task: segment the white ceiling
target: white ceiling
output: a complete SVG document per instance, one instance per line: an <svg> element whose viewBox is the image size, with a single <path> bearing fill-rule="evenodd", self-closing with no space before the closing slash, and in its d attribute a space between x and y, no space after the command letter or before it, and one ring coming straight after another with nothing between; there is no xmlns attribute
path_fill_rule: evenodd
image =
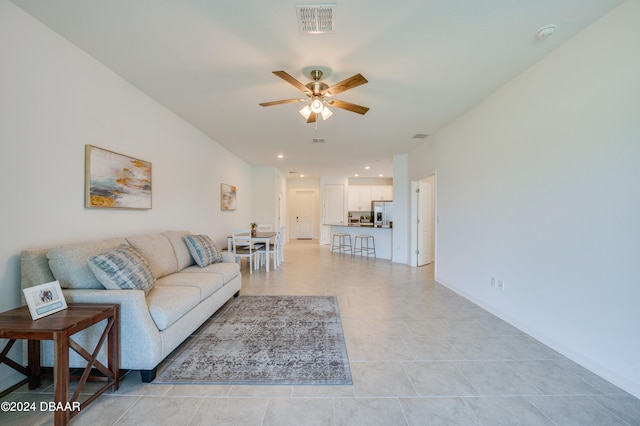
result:
<svg viewBox="0 0 640 426"><path fill-rule="evenodd" d="M315 3L319 1L257 0L11 0L17 5L253 166L275 166L288 176L313 176L330 175L391 176L393 155L408 151L425 140L412 138L416 133L432 134L623 1L617 0L401 0L393 2L373 0L337 0L336 33L325 35L300 35L294 5ZM270 72L283 69L303 83L310 81L308 71L317 67L324 71L323 81L331 85L360 72L370 82L340 94L335 98L372 108L365 116L334 108L334 115L327 121L319 120L317 129L298 114L300 103L261 107L261 102L300 97L300 92ZM543 41L536 38L535 31L546 24L558 24L557 33ZM325 143L312 143L312 138L325 138Z"/></svg>

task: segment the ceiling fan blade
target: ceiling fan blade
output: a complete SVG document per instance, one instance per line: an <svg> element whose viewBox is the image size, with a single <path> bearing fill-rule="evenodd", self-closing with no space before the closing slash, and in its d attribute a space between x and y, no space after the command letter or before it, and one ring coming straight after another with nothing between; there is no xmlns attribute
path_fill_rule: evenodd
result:
<svg viewBox="0 0 640 426"><path fill-rule="evenodd" d="M327 101L328 104L332 106L354 112L362 115L366 114L370 108L347 102L335 99L332 99Z"/></svg>
<svg viewBox="0 0 640 426"><path fill-rule="evenodd" d="M345 91L366 83L369 81L360 74L357 74L332 86L326 89L323 93L325 95L331 96Z"/></svg>
<svg viewBox="0 0 640 426"><path fill-rule="evenodd" d="M274 72L272 73L281 78L298 89L299 90L306 93L310 91L307 87L285 71L272 71Z"/></svg>
<svg viewBox="0 0 640 426"><path fill-rule="evenodd" d="M291 103L300 102L308 100L309 99L301 98L298 98L294 99L290 99L275 101L260 103L259 105L264 107L269 106Z"/></svg>
<svg viewBox="0 0 640 426"><path fill-rule="evenodd" d="M317 113L311 112L307 120L307 123L315 123L317 120Z"/></svg>

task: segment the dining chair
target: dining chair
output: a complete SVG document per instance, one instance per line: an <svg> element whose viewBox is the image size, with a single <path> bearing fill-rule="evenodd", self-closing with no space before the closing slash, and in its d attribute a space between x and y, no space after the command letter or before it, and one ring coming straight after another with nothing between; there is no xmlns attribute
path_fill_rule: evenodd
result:
<svg viewBox="0 0 640 426"><path fill-rule="evenodd" d="M249 269L251 275L254 268L256 269L259 264L261 257L264 256L265 251L263 245L257 245L252 242L251 229L237 229L232 231L232 248L237 262L241 264L241 258L247 258Z"/></svg>
<svg viewBox="0 0 640 426"><path fill-rule="evenodd" d="M284 260L284 245L287 228L286 226L280 226L282 227L278 228L278 232L280 235L280 240L278 246L278 265L281 265Z"/></svg>
<svg viewBox="0 0 640 426"><path fill-rule="evenodd" d="M286 227L282 225L279 229L280 236L279 255L279 262L280 264L284 262L284 251L283 249L286 238Z"/></svg>
<svg viewBox="0 0 640 426"><path fill-rule="evenodd" d="M283 263L284 259L283 244L284 246L285 233L286 227L283 226L278 228L276 232L276 236L273 241L270 245L270 254L273 254L274 265L274 269L281 265Z"/></svg>
<svg viewBox="0 0 640 426"><path fill-rule="evenodd" d="M271 224L258 224L257 227L257 232L266 232L273 231L273 225Z"/></svg>
<svg viewBox="0 0 640 426"><path fill-rule="evenodd" d="M269 255L271 259L267 259L267 262L273 260L273 266L276 270L281 263L280 252L281 254L281 249L282 235L279 228L278 230L270 243L269 250Z"/></svg>

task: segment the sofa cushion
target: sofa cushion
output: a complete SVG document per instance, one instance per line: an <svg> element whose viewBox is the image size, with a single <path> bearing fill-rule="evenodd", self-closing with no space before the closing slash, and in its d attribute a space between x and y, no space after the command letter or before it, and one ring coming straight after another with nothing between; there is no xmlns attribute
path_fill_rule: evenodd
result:
<svg viewBox="0 0 640 426"><path fill-rule="evenodd" d="M156 281L156 286L186 286L195 287L200 289L200 300L204 300L222 287L224 282L222 274L214 273L190 274L180 273L176 273L164 277Z"/></svg>
<svg viewBox="0 0 640 426"><path fill-rule="evenodd" d="M49 267L55 279L59 281L62 288L85 289L103 289L104 287L98 280L89 267L87 260L90 257L113 249L122 244L127 244L126 240L122 238L116 238L99 241L87 242L65 245L49 250L46 256L48 260Z"/></svg>
<svg viewBox="0 0 640 426"><path fill-rule="evenodd" d="M91 270L103 286L108 289L118 290L123 289L138 289L142 290L147 294L153 287L155 280L153 273L145 260L135 249L130 246L123 244L117 248L107 252L93 256L88 259L88 263Z"/></svg>
<svg viewBox="0 0 640 426"><path fill-rule="evenodd" d="M201 267L205 267L213 263L221 262L221 257L213 241L207 235L185 235L185 241L189 251L197 264Z"/></svg>
<svg viewBox="0 0 640 426"><path fill-rule="evenodd" d="M178 265L178 272L185 268L194 265L195 261L191 255L184 239L185 234L186 235L191 233L187 231L167 231L162 233L171 243L175 253Z"/></svg>
<svg viewBox="0 0 640 426"><path fill-rule="evenodd" d="M147 295L146 300L150 314L157 327L160 331L164 330L170 326L192 309L200 303L200 291L197 287L181 286L158 285Z"/></svg>
<svg viewBox="0 0 640 426"><path fill-rule="evenodd" d="M178 271L178 265L174 249L166 236L159 234L148 234L146 235L128 237L126 238L130 245L136 249L146 260L157 279Z"/></svg>
<svg viewBox="0 0 640 426"><path fill-rule="evenodd" d="M225 284L240 274L240 267L237 263L233 262L234 263L217 263L209 265L203 268L196 266L195 265L185 269L180 273L216 273L222 275L224 283Z"/></svg>

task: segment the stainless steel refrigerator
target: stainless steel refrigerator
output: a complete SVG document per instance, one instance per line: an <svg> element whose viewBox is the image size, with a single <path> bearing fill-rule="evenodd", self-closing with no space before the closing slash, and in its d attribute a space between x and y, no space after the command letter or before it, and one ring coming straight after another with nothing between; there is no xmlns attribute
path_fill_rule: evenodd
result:
<svg viewBox="0 0 640 426"><path fill-rule="evenodd" d="M390 227L390 224L393 220L392 213L393 205L393 201L372 201L371 205L372 215L372 219L374 226L379 227Z"/></svg>

